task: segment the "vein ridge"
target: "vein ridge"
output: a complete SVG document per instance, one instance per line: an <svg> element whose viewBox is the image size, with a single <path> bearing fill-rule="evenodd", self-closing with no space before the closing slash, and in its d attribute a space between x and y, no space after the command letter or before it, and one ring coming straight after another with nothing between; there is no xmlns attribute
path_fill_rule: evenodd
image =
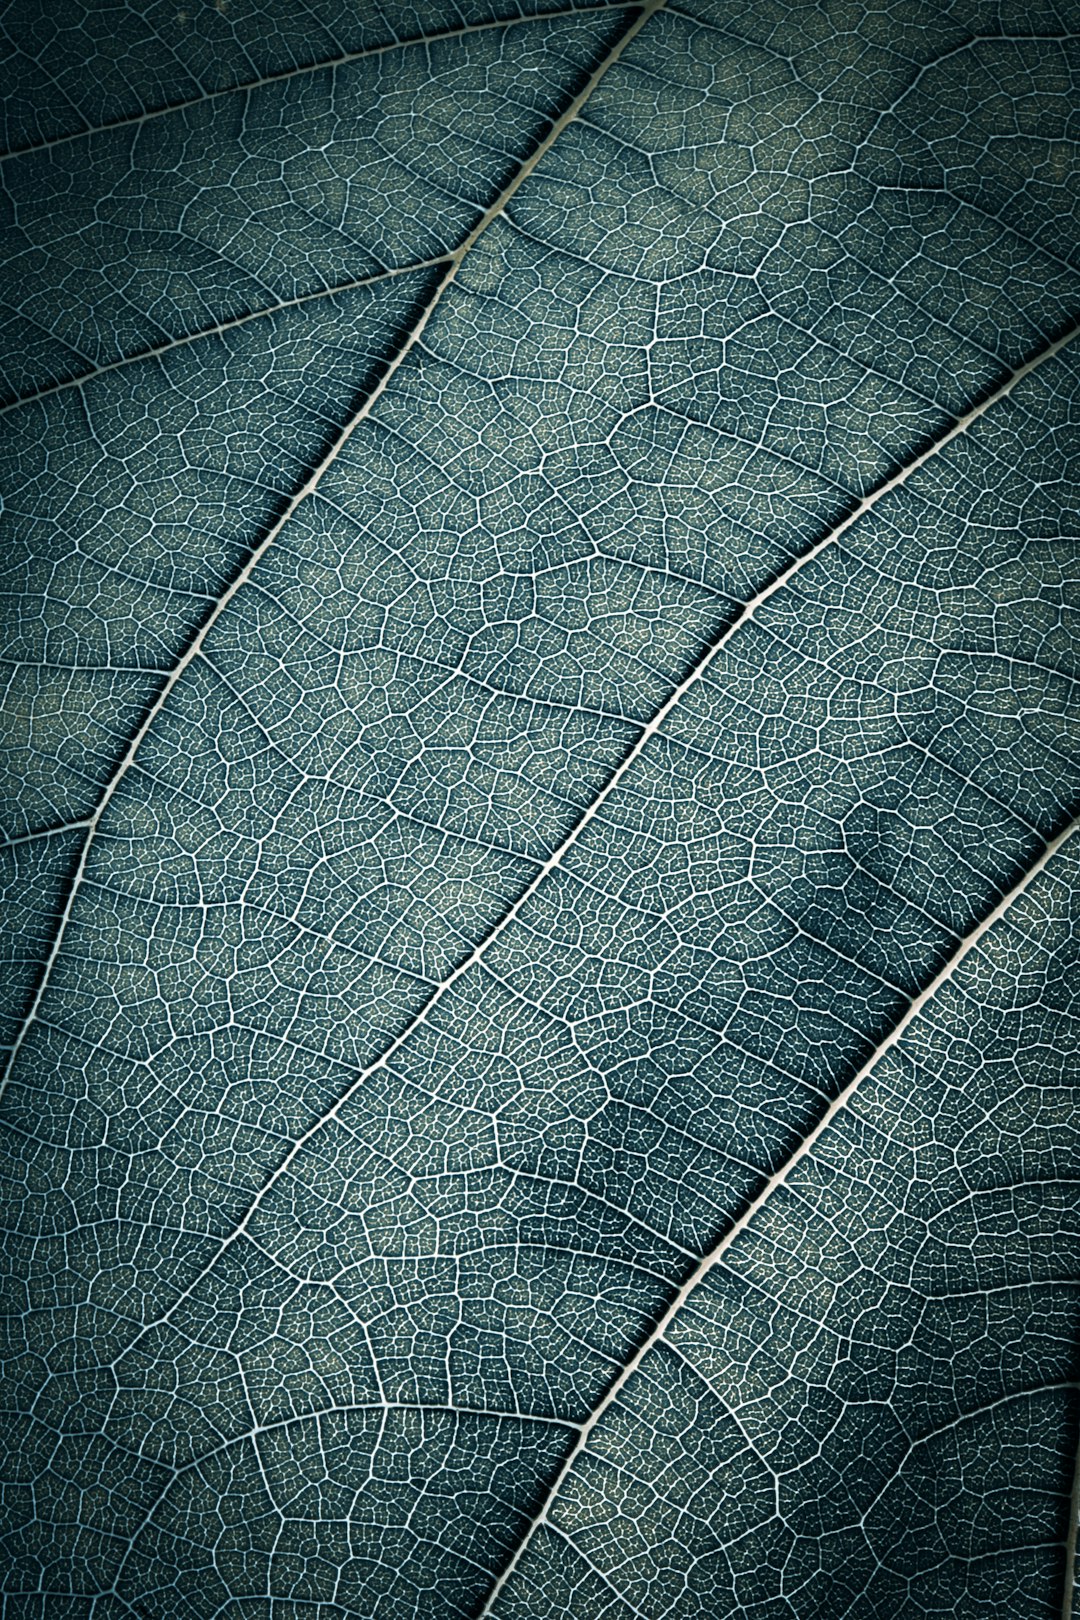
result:
<svg viewBox="0 0 1080 1620"><path fill-rule="evenodd" d="M219 321L139 349L111 361L104 362L15 397L0 406L0 418L22 407L72 388L82 388L96 378L142 360L153 359L200 340L218 336L262 318L303 306L324 298L331 298L388 280L449 264L453 256L448 252L422 261L380 269L370 275L314 290Z"/></svg>
<svg viewBox="0 0 1080 1620"><path fill-rule="evenodd" d="M532 23L609 13L633 8L641 0L601 0L596 4L564 7L548 11L494 19L384 43L285 68L162 105L11 149L0 154L0 164L93 137L110 131L131 127L235 94L245 94L268 85L325 70L341 67L412 46L432 44L469 35Z"/></svg>
<svg viewBox="0 0 1080 1620"><path fill-rule="evenodd" d="M86 874L91 847L102 818L151 727L183 673L200 654L209 633L297 509L316 491L321 479L386 390L394 375L419 341L438 304L476 242L507 207L517 190L569 124L575 120L603 76L666 0L650 0L610 48L578 92L453 253L445 259L446 269L427 304L361 406L336 434L322 458L292 496L220 596L176 663L134 734L89 820L82 850L52 944L31 1003L8 1050L7 1061L0 1076L1 1100L20 1049L37 1016L58 958L72 913ZM457 976L457 971L435 993L436 997ZM433 996L420 1012L433 1003ZM383 1056L396 1049L397 1042Z"/></svg>
<svg viewBox="0 0 1080 1620"><path fill-rule="evenodd" d="M684 1281L667 1308L582 1425L577 1440L553 1480L544 1501L494 1587L476 1620L489 1620L499 1595L519 1564L537 1529L544 1523L564 1481L579 1456L587 1449L589 1437L653 1347L661 1343L675 1349L665 1335L695 1288L720 1261L778 1187L783 1186L795 1164L806 1157L883 1055L894 1047L962 961L1046 867L1052 858L1080 829L1080 815L1045 845L1041 855L965 938L925 988L910 1001L906 1011L830 1104L814 1127L778 1167L716 1244L705 1254ZM1071 1620L1077 1496L1080 1492L1080 1466L1073 1501L1073 1540L1070 1546L1063 1620ZM1077 1388L1075 1382L1054 1387Z"/></svg>
<svg viewBox="0 0 1080 1620"><path fill-rule="evenodd" d="M377 1057L358 1072L338 1098L297 1139L251 1197L244 1213L219 1243L213 1255L161 1316L141 1329L129 1349L184 1302L223 1255L248 1229L263 1201L319 1131L335 1121L372 1075L386 1067L459 979L481 960L489 947L517 917L550 872L557 868L688 690L700 680L737 630L798 572L949 442L963 434L994 404L1006 397L1020 380L1057 353L1080 332L1080 323L1013 372L1001 385L865 497L851 511L756 594L704 653L640 732L618 766L572 828L490 930L446 976ZM884 1050L895 1042L921 1008L992 923L1080 825L1080 818L1044 847L1044 852L976 928L959 943L927 987L909 1003L908 1009L810 1133L733 1226L721 1244L725 1249L775 1183L817 1138L838 1107ZM611 1388L616 1391L673 1314L674 1305ZM12 1051L11 1063L38 1010L45 979ZM720 1252L717 1247L708 1254L677 1297L678 1302ZM80 884L85 869L85 852L73 890ZM87 848L97 823L96 819L87 836ZM625 34L616 50L633 36ZM59 952L56 946L49 966Z"/></svg>
<svg viewBox="0 0 1080 1620"><path fill-rule="evenodd" d="M1077 1574L1077 1546L1080 1529L1080 1444L1078 1444L1073 1480L1069 1503L1069 1522L1066 1530L1065 1549L1065 1567L1062 1614L1062 1620L1080 1620L1080 1612L1075 1607Z"/></svg>

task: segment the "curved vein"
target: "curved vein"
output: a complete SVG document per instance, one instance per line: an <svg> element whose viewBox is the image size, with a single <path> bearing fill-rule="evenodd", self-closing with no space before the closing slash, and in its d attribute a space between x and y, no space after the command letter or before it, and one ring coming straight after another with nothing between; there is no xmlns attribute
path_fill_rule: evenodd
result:
<svg viewBox="0 0 1080 1620"><path fill-rule="evenodd" d="M31 1004L8 1051L8 1059L0 1079L1 1099L23 1043L35 1022L52 977L85 876L94 839L106 811L145 738L183 674L201 652L208 635L299 507L310 497L353 434L368 417L395 374L419 340L447 288L451 285L472 247L506 208L514 194L569 124L575 120L600 81L648 21L663 5L665 0L649 0L611 48L570 103L459 246L446 260L447 269L431 298L366 400L335 437L325 455L297 490L220 597L173 668L133 736L89 821L79 860L46 962ZM457 969L420 1011L425 1012L459 974ZM555 854L560 856L565 844Z"/></svg>
<svg viewBox="0 0 1080 1620"><path fill-rule="evenodd" d="M642 730L600 792L491 929L443 979L376 1059L359 1071L337 1100L302 1133L253 1195L244 1213L220 1242L218 1248L161 1317L147 1324L139 1338L170 1316L189 1297L232 1245L249 1232L250 1224L267 1196L289 1171L312 1139L339 1117L372 1076L385 1068L460 979L481 961L490 947L514 921L550 873L556 869L634 766L643 751L687 692L699 682L732 638L781 589L870 510L948 444L960 436L1036 368L1052 358L1080 332L1080 322L1014 372L995 390L864 498L841 520L754 596L703 655ZM1044 853L971 934L962 940L927 988L909 1003L908 1010L840 1096L844 1097L881 1054L897 1040L920 1009L1011 900L1028 884L1080 822L1045 846ZM717 1249L709 1252L677 1296L677 1305L789 1168L810 1147L841 1103L839 1098L830 1105L818 1126L769 1181ZM617 1391L674 1312L675 1304L611 1388ZM622 49L633 35L628 31L615 50ZM36 1001L19 1039L36 1013ZM664 2L659 0L638 26Z"/></svg>
<svg viewBox="0 0 1080 1620"><path fill-rule="evenodd" d="M417 45L425 46L475 33L507 28L523 24L578 17L629 9L639 0L610 0L610 2L494 19L484 23L468 24L385 43L282 69L247 80L241 80L217 90L210 90L145 111L129 114L0 153L0 164L60 147L81 139L88 139L112 130L136 126L231 95L248 93L272 84L326 70L334 69Z"/></svg>
<svg viewBox="0 0 1080 1620"><path fill-rule="evenodd" d="M1079 816L1044 847L1043 853L973 930L925 988L910 1002L906 1012L827 1108L816 1125L780 1165L716 1245L706 1253L681 1286L672 1301L584 1423L577 1440L551 1484L545 1500L491 1592L477 1620L492 1616L498 1597L517 1568L538 1527L545 1525L560 1488L587 1446L592 1433L651 1350L660 1343L673 1349L666 1335L697 1285L708 1275L775 1192L786 1183L795 1165L809 1154L860 1085L887 1052L896 1046L957 967L1046 867L1052 858L1080 829ZM1066 1582L1064 1620L1071 1620L1072 1564Z"/></svg>

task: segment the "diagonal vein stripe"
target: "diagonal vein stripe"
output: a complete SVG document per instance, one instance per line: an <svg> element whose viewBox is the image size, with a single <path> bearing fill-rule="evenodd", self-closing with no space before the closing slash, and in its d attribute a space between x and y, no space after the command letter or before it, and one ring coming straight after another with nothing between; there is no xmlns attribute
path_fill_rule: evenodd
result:
<svg viewBox="0 0 1080 1620"><path fill-rule="evenodd" d="M590 1436L641 1365L650 1350L664 1340L668 1330L694 1290L725 1255L777 1189L786 1182L793 1168L812 1150L863 1081L871 1074L883 1056L900 1042L910 1027L963 961L1048 865L1058 851L1080 830L1080 817L1044 846L1043 853L962 942L931 982L912 1000L903 1016L831 1103L818 1122L768 1180L720 1240L691 1271L667 1308L581 1427L577 1439L549 1488L548 1494L490 1594L478 1620L484 1620L493 1613L497 1599L518 1566L535 1532L545 1523L563 1483L588 1445ZM1064 1620L1070 1620L1075 1548L1073 1544L1067 1576ZM1073 1508L1075 1544L1075 1502Z"/></svg>
<svg viewBox="0 0 1080 1620"><path fill-rule="evenodd" d="M650 0L612 47L558 119L451 256L444 260L447 270L424 311L364 403L337 435L325 456L297 490L217 602L170 673L131 740L89 821L79 861L34 998L8 1051L8 1060L0 1077L0 1099L29 1030L34 1026L60 953L78 894L84 881L95 836L110 802L130 769L143 742L179 680L199 655L212 629L299 507L311 496L359 426L367 419L395 374L420 339L437 306L476 242L504 211L519 188L568 125L577 117L597 85L665 0ZM435 994L441 995L460 969Z"/></svg>

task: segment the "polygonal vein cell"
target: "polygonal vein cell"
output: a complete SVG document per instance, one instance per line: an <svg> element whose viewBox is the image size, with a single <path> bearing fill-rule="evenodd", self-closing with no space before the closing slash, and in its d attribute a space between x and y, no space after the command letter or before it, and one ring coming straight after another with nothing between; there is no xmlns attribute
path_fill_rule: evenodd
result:
<svg viewBox="0 0 1080 1620"><path fill-rule="evenodd" d="M445 38L581 11L618 11L620 4L505 4L498 0L472 0L466 7L434 2L395 7L393 13L328 3L309 4L301 11L278 0L250 9L225 3L177 10L165 3L105 10L78 0L61 2L48 15L8 13L5 42L9 61L9 92L0 111L2 155L19 155L28 148L74 140L103 126L160 116L179 105L220 97L273 80L309 73L408 44L438 43Z"/></svg>
<svg viewBox="0 0 1080 1620"><path fill-rule="evenodd" d="M15 411L4 424L6 489L9 710L12 719L5 771L6 818L15 836L62 827L88 814L183 650L291 495L362 404L388 360L413 333L447 268L439 263L316 298L292 298L257 320L225 320L205 339L167 339L156 354L126 366L104 358L95 377ZM442 43L452 60L435 73L429 51L397 52L392 86L367 109L368 128L353 128L349 161L357 171L395 162L422 170L416 184L432 189L442 163L453 157L453 185L474 203L446 224L450 246L498 191L500 172L468 179L468 141L491 169L492 145L483 128L495 122L504 153L525 156L613 34L610 17L542 26L523 49L523 30L481 33ZM250 120L241 118L233 139L214 146L214 162L228 194L252 138ZM176 131L165 131L159 178L166 210L181 208L184 179L176 164ZM8 986L13 1018L22 1006L47 951L30 954ZM54 217L32 183L7 177L49 236L55 237ZM307 84L308 114L329 118L338 81ZM125 273L139 297L156 299L150 278L129 261ZM58 910L57 879L42 879L37 912ZM109 213L83 174L79 191L97 220ZM90 237L75 220L81 287ZM142 183L156 172L152 159L131 184L153 214ZM396 251L407 256L409 215L400 211L393 229L404 229ZM79 306L59 299L57 319L77 319ZM276 137L287 146L298 134L293 116ZM95 322L108 322L108 309L90 292ZM139 344L139 334L121 327L109 340ZM107 151L98 167L102 185L114 181ZM213 308L211 284L200 283L200 309ZM538 50L549 69L542 88L535 80ZM153 331L170 330L158 300ZM55 270L63 257L54 240L48 262ZM59 298L34 282L33 297ZM52 874L58 843L43 857ZM131 235L128 210L120 234Z"/></svg>
<svg viewBox="0 0 1080 1620"><path fill-rule="evenodd" d="M445 254L456 248L627 26L627 13L617 10L467 33L406 47L189 106L152 121L101 131L78 142L14 157L0 169L5 251L0 283L0 397L14 398L213 324Z"/></svg>

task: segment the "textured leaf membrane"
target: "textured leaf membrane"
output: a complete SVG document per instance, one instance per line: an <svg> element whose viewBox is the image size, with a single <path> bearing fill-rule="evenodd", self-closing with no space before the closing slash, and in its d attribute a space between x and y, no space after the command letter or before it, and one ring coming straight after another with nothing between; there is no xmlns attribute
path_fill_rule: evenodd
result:
<svg viewBox="0 0 1080 1620"><path fill-rule="evenodd" d="M1080 307L1075 172L1076 18L1053 6L658 8L258 8L65 8L8 22L19 55L0 176L8 229L2 301L6 749L6 1247L4 1614L41 1620L400 1620L460 1615L783 1618L1061 1615L1076 1425L1075 842L1059 842L1080 805L1077 682L1078 355L1060 341Z"/></svg>
<svg viewBox="0 0 1080 1620"><path fill-rule="evenodd" d="M1063 849L938 993L683 1306L596 1428L494 1610L500 1616L680 1614L848 1616L1061 1613L1061 1568L1046 1552L1064 1540L1072 1469L1060 1436L1076 1426L1076 1110L1078 862L1075 846Z"/></svg>

